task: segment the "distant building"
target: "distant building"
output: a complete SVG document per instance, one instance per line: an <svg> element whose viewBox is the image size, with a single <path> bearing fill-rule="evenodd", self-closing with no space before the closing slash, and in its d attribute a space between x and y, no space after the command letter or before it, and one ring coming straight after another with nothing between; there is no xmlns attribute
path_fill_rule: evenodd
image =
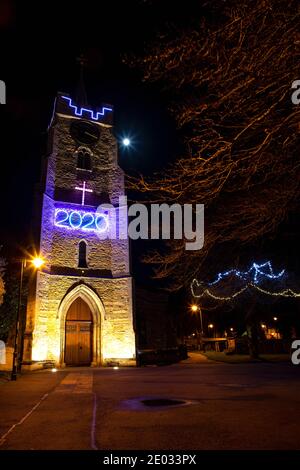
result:
<svg viewBox="0 0 300 470"><path fill-rule="evenodd" d="M136 319L137 341L137 346L139 350L154 349L164 349L171 348L177 345L177 328L176 321L177 319L170 310L169 299L169 295L159 290L137 287L135 290L135 305Z"/></svg>

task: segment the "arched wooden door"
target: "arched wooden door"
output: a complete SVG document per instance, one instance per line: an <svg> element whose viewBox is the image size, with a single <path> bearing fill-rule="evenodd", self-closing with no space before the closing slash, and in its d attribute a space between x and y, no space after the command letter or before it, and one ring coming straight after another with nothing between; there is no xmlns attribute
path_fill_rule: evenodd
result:
<svg viewBox="0 0 300 470"><path fill-rule="evenodd" d="M92 360L92 340L93 326L92 315L88 305L80 297L71 304L66 317L65 334L66 335L65 342L65 365L78 366L90 365Z"/></svg>

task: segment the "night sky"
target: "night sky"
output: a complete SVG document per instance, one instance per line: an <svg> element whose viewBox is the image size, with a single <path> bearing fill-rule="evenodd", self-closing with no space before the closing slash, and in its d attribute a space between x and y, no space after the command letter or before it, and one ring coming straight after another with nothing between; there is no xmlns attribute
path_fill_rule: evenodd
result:
<svg viewBox="0 0 300 470"><path fill-rule="evenodd" d="M29 232L35 184L39 181L41 159L45 152L46 142L46 131L52 112L54 99L58 90L75 95L79 77L79 67L76 59L82 52L87 60L85 80L89 104L97 108L102 102L114 104L115 110L115 133L118 138L128 134L133 139L133 147L129 150L120 150L120 163L124 170L149 172L163 166L174 159L179 149L175 125L167 110L167 104L157 87L142 83L140 72L123 64L122 59L125 53L141 54L148 43L170 22L183 23L190 21L199 2L191 2L191 7L186 15L170 1L156 2L136 0L130 1L84 2L84 8L76 2L16 2L5 0L0 3L1 80L5 81L7 89L7 104L0 107L2 154L1 182L2 220L1 234L3 240L22 243Z"/></svg>
<svg viewBox="0 0 300 470"><path fill-rule="evenodd" d="M175 24L180 27L192 24L195 19L212 13L200 6L198 0L189 0L189 7L184 9L181 3L171 1L143 0L96 2L85 1L84 5L77 2L18 2L10 0L1 0L0 5L1 79L7 83L7 104L0 106L2 161L0 182L2 219L0 235L0 244L24 244L30 234L30 228L35 184L39 181L41 160L46 148L46 130L49 123L57 91L63 91L75 96L79 75L79 67L76 58L83 52L87 60L85 80L89 104L95 108L103 102L113 104L115 109L115 133L118 138L127 135L133 139L133 147L129 150L120 149L119 156L120 165L127 172L149 172L163 167L174 160L181 150L180 138L173 119L168 112L168 101L157 86L142 82L141 73L135 69L131 69L121 61L125 53L140 55L167 25ZM298 222L291 217L287 225L280 229L280 236L266 248L264 241L260 241L257 250L267 255L282 252L287 240L291 241L291 259L295 259L297 234Z"/></svg>
<svg viewBox="0 0 300 470"><path fill-rule="evenodd" d="M95 109L103 103L110 103L114 106L115 134L118 139L129 135L134 145L128 150L120 146L119 163L126 173L141 172L148 174L173 162L183 149L181 137L176 127L174 118L168 112L168 100L157 84L143 83L141 72L124 64L122 60L125 54L141 55L166 27L174 23L179 27L191 26L197 17L212 15L204 8L200 9L198 0L188 0L188 8L182 8L183 3L166 0L120 0L73 2L52 1L32 2L0 0L0 42L1 54L0 79L5 81L7 89L7 104L0 107L1 141L2 146L0 179L1 211L0 246L4 245L4 256L10 259L16 247L27 249L32 239L31 228L35 186L40 180L42 157L46 154L47 129L51 118L55 96L59 90L75 97L80 74L77 58L83 53L87 61L85 72L85 83L90 106ZM297 276L300 271L298 242L299 234L299 214L291 214L272 236L257 241L246 254L245 265L258 261L272 260L278 269L286 268ZM144 286L150 287L156 285L150 276L152 272L148 265L140 263L140 255L150 247L152 242L135 242L132 252L134 278Z"/></svg>

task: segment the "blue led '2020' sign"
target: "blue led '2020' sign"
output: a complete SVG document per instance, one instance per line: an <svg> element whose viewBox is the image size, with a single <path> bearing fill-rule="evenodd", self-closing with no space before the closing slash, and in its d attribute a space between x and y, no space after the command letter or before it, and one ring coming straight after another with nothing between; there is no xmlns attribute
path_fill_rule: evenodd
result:
<svg viewBox="0 0 300 470"><path fill-rule="evenodd" d="M108 227L108 218L106 214L101 214L90 212L62 208L58 208L55 210L54 223L55 226L68 229L95 232L101 233L106 231Z"/></svg>

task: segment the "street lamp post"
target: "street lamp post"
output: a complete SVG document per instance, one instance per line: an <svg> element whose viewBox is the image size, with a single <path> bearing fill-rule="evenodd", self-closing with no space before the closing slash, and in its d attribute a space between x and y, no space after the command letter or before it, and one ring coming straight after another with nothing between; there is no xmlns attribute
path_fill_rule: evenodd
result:
<svg viewBox="0 0 300 470"><path fill-rule="evenodd" d="M23 281L24 270L26 266L27 260L25 259L21 259L20 278L19 284L18 301L16 318L15 333L14 343L13 358L11 377L12 382L17 380L18 360L19 349L18 347L19 337L20 323L21 303L22 299ZM44 260L40 257L36 257L31 260L31 262L36 269L38 269L44 264Z"/></svg>
<svg viewBox="0 0 300 470"><path fill-rule="evenodd" d="M216 338L216 332L214 328L214 324L210 323L208 326L209 330L211 331L212 337L212 338ZM219 344L215 339L214 343L215 351L218 352L219 352Z"/></svg>
<svg viewBox="0 0 300 470"><path fill-rule="evenodd" d="M202 311L201 306L194 304L191 308L193 312L198 313L198 321L200 324L200 345L199 343L200 350L202 350L202 346L203 340L202 342L203 334L203 324Z"/></svg>
<svg viewBox="0 0 300 470"><path fill-rule="evenodd" d="M201 306L199 306L199 310L198 313L200 321L201 329L201 334L203 337L203 324L202 311Z"/></svg>
<svg viewBox="0 0 300 470"><path fill-rule="evenodd" d="M278 322L277 324L278 320L278 317L274 316L273 319L275 323L276 327L275 325L276 337L276 339L280 339L279 336Z"/></svg>
<svg viewBox="0 0 300 470"><path fill-rule="evenodd" d="M19 329L20 317L21 303L22 295L23 281L23 277L24 269L26 265L26 260L22 259L21 261L20 276L19 287L18 298L17 313L16 317L15 334L14 342L13 359L11 378L12 382L17 380L17 366L18 360L17 362L18 350L18 345Z"/></svg>

